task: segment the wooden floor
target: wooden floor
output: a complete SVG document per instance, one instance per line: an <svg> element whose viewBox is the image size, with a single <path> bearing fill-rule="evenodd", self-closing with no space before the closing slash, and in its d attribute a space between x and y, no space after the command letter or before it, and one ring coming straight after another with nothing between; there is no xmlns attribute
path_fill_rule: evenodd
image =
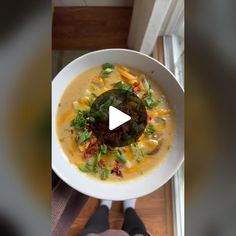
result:
<svg viewBox="0 0 236 236"><path fill-rule="evenodd" d="M141 198L137 199L136 209L138 214L141 218L145 224L149 232L154 236L172 236L172 221L171 198L171 183L169 182L156 191L151 194ZM88 219L93 213L96 209L98 205L98 200L93 198L89 198L83 209L79 215L74 222L71 228L68 233L68 236L73 236L80 232L83 228ZM122 204L121 202L114 202L112 208L110 212L110 227L113 229L120 229L122 225L123 221Z"/></svg>
<svg viewBox="0 0 236 236"><path fill-rule="evenodd" d="M67 49L88 50L94 50L108 48L127 48L127 43L130 21L131 21L132 9L131 7L54 7L52 34L52 48L63 50Z"/></svg>

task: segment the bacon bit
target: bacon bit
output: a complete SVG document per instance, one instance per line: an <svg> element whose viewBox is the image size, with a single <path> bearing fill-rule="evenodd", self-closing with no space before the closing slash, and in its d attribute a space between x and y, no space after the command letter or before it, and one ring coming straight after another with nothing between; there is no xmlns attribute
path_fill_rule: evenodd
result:
<svg viewBox="0 0 236 236"><path fill-rule="evenodd" d="M104 160L100 160L98 163L99 167L103 168L107 165L106 164Z"/></svg>
<svg viewBox="0 0 236 236"><path fill-rule="evenodd" d="M142 97L142 99L146 98L148 94L146 93L144 93Z"/></svg>
<svg viewBox="0 0 236 236"><path fill-rule="evenodd" d="M92 155L92 154L85 151L84 154L84 159L86 159L86 160L90 158Z"/></svg>
<svg viewBox="0 0 236 236"><path fill-rule="evenodd" d="M122 177L123 177L122 171L122 167L119 163L119 162L116 161L116 164L111 171L111 173L115 173L117 176Z"/></svg>
<svg viewBox="0 0 236 236"><path fill-rule="evenodd" d="M141 89L140 85L140 81L138 81L133 84L134 88L133 86L133 92L136 93L140 91Z"/></svg>
<svg viewBox="0 0 236 236"><path fill-rule="evenodd" d="M112 151L114 149L112 147L108 145L107 148L107 150Z"/></svg>
<svg viewBox="0 0 236 236"><path fill-rule="evenodd" d="M85 151L84 154L84 158L87 159L89 158L96 153L97 153L98 149L98 144L99 146L98 142L93 143L91 142L88 147Z"/></svg>
<svg viewBox="0 0 236 236"><path fill-rule="evenodd" d="M91 141L89 142L94 143L98 143L99 145L99 143L96 137L92 134Z"/></svg>
<svg viewBox="0 0 236 236"><path fill-rule="evenodd" d="M147 114L147 120L150 121L152 120L152 117L151 116Z"/></svg>

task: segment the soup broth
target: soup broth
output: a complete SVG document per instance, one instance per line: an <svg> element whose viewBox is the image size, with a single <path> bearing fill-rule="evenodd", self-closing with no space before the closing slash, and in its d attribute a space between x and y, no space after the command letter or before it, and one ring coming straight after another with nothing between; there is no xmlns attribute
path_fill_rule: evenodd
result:
<svg viewBox="0 0 236 236"><path fill-rule="evenodd" d="M69 85L66 89L62 97L58 106L57 117L57 128L58 138L65 153L71 163L78 167L78 171L82 171L86 174L99 179L109 181L122 181L135 178L145 174L160 164L164 159L171 146L175 128L173 111L168 103L167 99L157 83L152 80L142 72L136 69L120 65L113 65L108 63L92 68L78 75ZM142 100L145 105L147 112L147 125L143 134L139 137L138 141L127 146L112 148L99 142L87 125L87 122L91 105L98 95L112 89L120 89L132 91Z"/></svg>

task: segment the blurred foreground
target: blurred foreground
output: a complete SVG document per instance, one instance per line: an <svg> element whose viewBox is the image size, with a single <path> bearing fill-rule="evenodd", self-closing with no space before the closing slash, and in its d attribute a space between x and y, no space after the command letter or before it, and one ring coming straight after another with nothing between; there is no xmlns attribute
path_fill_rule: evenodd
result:
<svg viewBox="0 0 236 236"><path fill-rule="evenodd" d="M236 53L235 40L236 36L235 25L235 15L233 11L235 8L235 1L192 1L186 1L185 8L186 15L185 54L185 64L186 78L185 82L186 94L185 101L186 105L185 116L186 141L185 146L185 219L186 235L196 236L221 235L227 236L232 235L236 235L236 173L235 169L236 163L235 139L236 129L235 98L236 76Z"/></svg>
<svg viewBox="0 0 236 236"><path fill-rule="evenodd" d="M5 235L50 235L51 221L50 197L51 187L50 138L50 102L51 68L51 3L45 4L45 0L40 2L21 1L21 5L17 2L12 2L2 8L5 14L1 14L1 23L3 23L0 45L1 52L0 57L1 78L0 83L0 103L1 107L0 138L1 159L0 170L0 189L1 193L0 202L0 226L1 232L5 232Z"/></svg>

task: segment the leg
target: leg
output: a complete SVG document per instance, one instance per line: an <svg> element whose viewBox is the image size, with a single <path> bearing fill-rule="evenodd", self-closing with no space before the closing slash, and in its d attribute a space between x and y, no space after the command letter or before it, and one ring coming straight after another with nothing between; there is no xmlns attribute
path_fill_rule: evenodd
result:
<svg viewBox="0 0 236 236"><path fill-rule="evenodd" d="M109 209L108 207L104 205L100 205L97 209L96 211L91 217L86 224L84 229L83 230L78 236L84 236L90 233L101 233L109 229L109 223L108 219Z"/></svg>
<svg viewBox="0 0 236 236"><path fill-rule="evenodd" d="M132 199L134 200L129 200L124 202L124 209L125 215L124 222L122 228L122 230L126 231L130 236L132 236L136 234L141 234L145 236L150 236L150 234L148 233L144 224L137 214L134 208L135 206L136 199Z"/></svg>

